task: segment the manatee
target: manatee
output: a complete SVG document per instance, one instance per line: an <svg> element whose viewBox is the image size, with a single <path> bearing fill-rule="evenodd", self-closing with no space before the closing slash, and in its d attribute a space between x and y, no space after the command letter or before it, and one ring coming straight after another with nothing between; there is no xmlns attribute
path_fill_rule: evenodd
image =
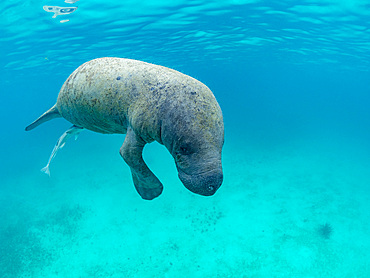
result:
<svg viewBox="0 0 370 278"><path fill-rule="evenodd" d="M213 94L209 88L198 80L170 68L130 59L107 57L91 60L81 65L70 75L63 85L59 93L56 104L26 128L26 132L51 119L62 117L77 127L105 134L127 134L119 152L130 168L134 185L137 191L143 199L152 200L161 194L163 190L163 185L147 166L142 157L143 148L148 143L155 141L165 146L174 159L178 173L179 178L186 188L194 193L206 196L212 196L223 183L223 175L221 157L224 140L224 123L221 109Z"/></svg>

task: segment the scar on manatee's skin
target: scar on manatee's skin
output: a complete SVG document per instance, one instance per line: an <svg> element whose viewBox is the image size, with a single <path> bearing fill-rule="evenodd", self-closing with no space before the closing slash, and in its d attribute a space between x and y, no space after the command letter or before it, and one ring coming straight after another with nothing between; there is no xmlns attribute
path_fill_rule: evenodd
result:
<svg viewBox="0 0 370 278"><path fill-rule="evenodd" d="M101 58L87 62L75 70L67 79L60 90L56 104L25 129L30 130L45 122L55 118L62 117L73 124L76 128L109 134L126 134L124 142L120 149L120 153L125 162L129 165L136 190L142 198L150 200L160 195L163 189L162 184L145 163L142 156L142 152L145 144L156 141L165 146L173 157L178 171L178 176L186 188L195 193L207 196L213 195L221 185L223 180L221 154L224 141L224 127L221 109L214 96L207 86L195 79L172 69L139 61L119 58Z"/></svg>

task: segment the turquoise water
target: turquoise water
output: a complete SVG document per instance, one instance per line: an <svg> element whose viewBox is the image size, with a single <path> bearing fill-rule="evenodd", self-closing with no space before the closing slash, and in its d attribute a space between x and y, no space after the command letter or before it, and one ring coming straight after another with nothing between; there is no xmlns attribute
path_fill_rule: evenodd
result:
<svg viewBox="0 0 370 278"><path fill-rule="evenodd" d="M368 26L369 4L359 0L285 1L231 0L205 1L201 0L95 1L81 0L73 4L56 1L21 1L1 2L0 41L0 116L2 120L0 184L0 277L311 277L370 277L370 170L370 93L369 89L370 33ZM224 183L213 197L204 197L191 193L180 182L173 159L163 146L153 143L145 147L144 159L164 185L164 194L152 201L143 201L134 189L129 169L118 153L125 135L103 135L84 130L76 141L69 140L50 165L51 178L39 171L46 163L57 139L71 124L62 119L53 120L27 133L25 127L54 104L60 88L71 72L84 62L106 56L136 59L173 68L200 80L213 91L223 111L225 124L225 144L223 150ZM42 9L43 5L79 8L73 13L56 17Z"/></svg>

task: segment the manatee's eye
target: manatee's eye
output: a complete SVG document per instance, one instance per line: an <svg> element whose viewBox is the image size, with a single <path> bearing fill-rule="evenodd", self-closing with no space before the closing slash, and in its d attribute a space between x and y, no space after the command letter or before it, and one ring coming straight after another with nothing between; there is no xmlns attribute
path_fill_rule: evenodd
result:
<svg viewBox="0 0 370 278"><path fill-rule="evenodd" d="M181 146L180 149L180 154L185 155L187 155L191 153L191 151L190 147L186 146Z"/></svg>

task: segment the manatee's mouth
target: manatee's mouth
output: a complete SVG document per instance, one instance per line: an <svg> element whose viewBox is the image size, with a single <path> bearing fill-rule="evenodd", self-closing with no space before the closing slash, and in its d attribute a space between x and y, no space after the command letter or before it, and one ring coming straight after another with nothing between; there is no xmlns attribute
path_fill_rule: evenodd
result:
<svg viewBox="0 0 370 278"><path fill-rule="evenodd" d="M178 168L178 175L180 179L186 188L192 192L198 194L205 196L210 196L215 194L215 193L221 185L223 181L223 175L222 170L217 169L194 175L190 175L185 173Z"/></svg>

